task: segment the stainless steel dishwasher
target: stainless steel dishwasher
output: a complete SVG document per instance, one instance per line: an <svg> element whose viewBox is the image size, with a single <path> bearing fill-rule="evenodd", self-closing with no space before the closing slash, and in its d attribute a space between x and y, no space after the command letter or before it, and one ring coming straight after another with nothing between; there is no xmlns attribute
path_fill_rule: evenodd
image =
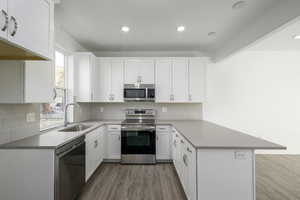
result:
<svg viewBox="0 0 300 200"><path fill-rule="evenodd" d="M68 143L61 147L56 150L55 165L55 200L74 200L78 196L85 184L85 137L83 136L79 138Z"/></svg>

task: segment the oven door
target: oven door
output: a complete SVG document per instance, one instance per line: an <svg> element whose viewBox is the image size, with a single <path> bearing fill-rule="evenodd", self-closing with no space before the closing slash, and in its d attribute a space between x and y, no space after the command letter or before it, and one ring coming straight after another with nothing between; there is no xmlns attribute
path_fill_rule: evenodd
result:
<svg viewBox="0 0 300 200"><path fill-rule="evenodd" d="M146 89L144 88L125 88L124 91L124 100L127 101L134 101L145 100L147 98Z"/></svg>
<svg viewBox="0 0 300 200"><path fill-rule="evenodd" d="M143 154L150 154L155 155L156 151L156 143L155 139L156 137L155 130L122 130L121 135L122 136L121 143L121 150L122 154L130 154L134 155Z"/></svg>

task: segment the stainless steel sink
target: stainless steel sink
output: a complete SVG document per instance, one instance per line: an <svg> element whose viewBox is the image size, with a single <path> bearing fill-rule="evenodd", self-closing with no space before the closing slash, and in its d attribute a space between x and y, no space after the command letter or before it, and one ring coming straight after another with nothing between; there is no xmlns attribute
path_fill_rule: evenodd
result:
<svg viewBox="0 0 300 200"><path fill-rule="evenodd" d="M92 127L93 126L81 125L83 124L79 124L74 126L73 126L65 128L66 129L59 130L59 132L78 132L83 131L87 129Z"/></svg>

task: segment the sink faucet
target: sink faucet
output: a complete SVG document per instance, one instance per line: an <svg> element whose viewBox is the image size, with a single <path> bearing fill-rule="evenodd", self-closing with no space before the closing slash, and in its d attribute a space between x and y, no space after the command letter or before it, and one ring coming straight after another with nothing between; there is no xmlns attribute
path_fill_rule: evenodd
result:
<svg viewBox="0 0 300 200"><path fill-rule="evenodd" d="M69 123L68 120L68 108L71 106L79 106L79 104L75 103L68 103L70 104L66 104L65 107L65 116L64 121L64 125L66 128Z"/></svg>

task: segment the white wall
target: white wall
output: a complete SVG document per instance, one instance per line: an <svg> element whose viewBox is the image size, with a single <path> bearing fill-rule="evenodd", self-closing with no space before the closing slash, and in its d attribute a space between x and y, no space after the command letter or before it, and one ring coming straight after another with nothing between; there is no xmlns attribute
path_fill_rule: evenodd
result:
<svg viewBox="0 0 300 200"><path fill-rule="evenodd" d="M300 56L300 52L256 52L244 51L232 57L209 66L207 70L207 100L204 106L204 119L231 128L281 144L287 146L288 151L267 151L267 153L279 153L300 154Z"/></svg>

